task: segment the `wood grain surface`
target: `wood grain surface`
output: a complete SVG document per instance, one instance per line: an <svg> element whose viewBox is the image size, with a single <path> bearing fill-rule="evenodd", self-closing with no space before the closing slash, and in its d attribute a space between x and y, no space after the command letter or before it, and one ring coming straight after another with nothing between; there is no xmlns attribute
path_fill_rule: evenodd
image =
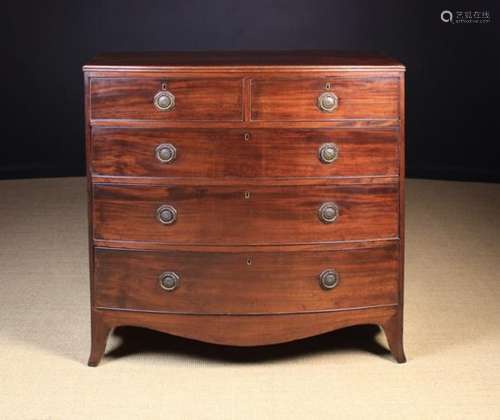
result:
<svg viewBox="0 0 500 420"><path fill-rule="evenodd" d="M275 52L253 52L145 53L114 53L100 55L84 66L85 79L86 147L89 196L89 213L92 347L88 365L96 366L102 357L110 330L119 325L134 325L218 344L242 346L273 344L307 337L351 325L367 323L382 325L395 360L405 362L403 347L404 172L404 65L386 56L319 51ZM161 112L153 104L154 95L165 88L175 96L175 109ZM336 222L327 225L318 218L318 208L325 202L335 202L340 212ZM331 291L320 288L319 273L331 267L339 273L341 283ZM160 288L158 275L170 270L180 274L179 287L170 293ZM325 143L336 143L339 158L332 164L320 163L317 150ZM157 145L169 143L176 147L176 160L170 164L162 163L154 156ZM332 112L322 112L317 105L318 95L332 91L338 98L338 107ZM176 223L166 226L157 220L157 208L169 204L177 210Z"/></svg>
<svg viewBox="0 0 500 420"><path fill-rule="evenodd" d="M349 76L331 76L325 75L321 78L307 79L298 78L276 79L253 79L251 86L251 120L270 121L319 121L356 118L374 119L393 118L398 116L399 96L399 79L395 77L376 77L356 74ZM317 99L323 92L333 92L338 98L338 108L331 112L322 112L317 105ZM327 88L326 83L330 83L331 87Z"/></svg>
<svg viewBox="0 0 500 420"><path fill-rule="evenodd" d="M404 66L397 60L379 53L366 53L342 51L320 50L307 50L287 51L252 50L248 51L207 51L133 52L113 52L100 54L88 61L84 67L84 71L113 69L120 71L147 70L157 69L163 71L167 69L181 70L190 68L204 71L254 67L261 71L271 67L283 70L296 67L303 68L309 72L316 67L339 69L351 69L358 68L366 70L371 68L389 70L404 70Z"/></svg>
<svg viewBox="0 0 500 420"><path fill-rule="evenodd" d="M276 129L137 129L94 127L92 131L93 147L92 173L99 176L131 176L199 178L284 178L374 176L396 176L399 172L398 149L399 132L394 130ZM172 144L177 151L175 161L167 164L160 162L155 155L156 148L162 144ZM334 143L338 149L338 158L332 163L322 163L318 156L321 145Z"/></svg>
<svg viewBox="0 0 500 420"><path fill-rule="evenodd" d="M96 248L95 283L95 301L97 307L175 313L226 314L288 313L343 309L385 305L396 305L398 301L398 243L386 247L342 251L304 252L262 252L257 248L253 252L231 253L185 251L170 252L124 251ZM328 269L334 269L339 277L339 284L333 289L323 289L319 282L320 273ZM175 272L180 278L178 287L172 291L166 291L160 287L159 276L165 272Z"/></svg>
<svg viewBox="0 0 500 420"><path fill-rule="evenodd" d="M372 324L383 326L394 321L397 314L397 307L391 306L357 310L293 314L245 315L228 316L212 315L188 315L117 311L94 310L98 323L103 326L103 333L99 337L100 341L96 341L102 348L103 340L111 328L126 325L144 327L175 335L216 344L236 346L253 346L274 344L287 342L329 332L337 329L355 325ZM390 335L390 344L395 345L394 337ZM91 362L97 362L97 358Z"/></svg>
<svg viewBox="0 0 500 420"><path fill-rule="evenodd" d="M94 239L153 241L180 244L208 244L219 245L320 242L394 238L398 236L398 184L366 185L256 187L249 188L216 186L210 187L146 187L114 184L104 185L94 185ZM334 223L326 224L320 221L318 215L319 207L326 202L333 202L339 207L339 216ZM177 211L177 221L170 225L161 224L156 217L156 211L162 205L172 205Z"/></svg>
<svg viewBox="0 0 500 420"><path fill-rule="evenodd" d="M98 119L131 119L189 121L242 121L242 80L238 78L212 79L208 81L203 78L187 78L165 77L156 79L126 78L96 78L91 80L91 118ZM154 97L162 88L164 81L168 91L175 95L175 108L170 111L159 111L153 104Z"/></svg>

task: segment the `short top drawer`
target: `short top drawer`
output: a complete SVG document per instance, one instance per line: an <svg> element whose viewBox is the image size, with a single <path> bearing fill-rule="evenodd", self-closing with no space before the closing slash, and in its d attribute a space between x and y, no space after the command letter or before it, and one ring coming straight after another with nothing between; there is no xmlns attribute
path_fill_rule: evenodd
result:
<svg viewBox="0 0 500 420"><path fill-rule="evenodd" d="M93 78L90 83L90 113L91 119L121 119L191 121L242 121L242 97L243 81L238 78L207 79L199 78L173 78L163 79L129 78Z"/></svg>
<svg viewBox="0 0 500 420"><path fill-rule="evenodd" d="M395 76L353 75L299 79L253 79L251 87L251 120L262 121L324 121L342 119L393 119L398 117L399 109L399 77Z"/></svg>

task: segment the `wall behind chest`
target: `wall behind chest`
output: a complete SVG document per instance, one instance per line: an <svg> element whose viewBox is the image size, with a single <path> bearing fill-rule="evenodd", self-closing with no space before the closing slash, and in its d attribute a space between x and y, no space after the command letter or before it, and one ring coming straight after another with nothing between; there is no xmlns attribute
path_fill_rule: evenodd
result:
<svg viewBox="0 0 500 420"><path fill-rule="evenodd" d="M181 1L106 1L67 2L58 0L47 3L8 1L4 8L2 77L3 111L3 151L0 155L0 178L84 175L84 157L82 83L81 64L100 51L224 49L324 49L382 51L401 60L407 67L407 170L409 176L494 181L500 181L500 166L497 162L498 137L493 131L500 91L498 79L499 48L498 6L492 2L483 2L481 6L467 4L452 6L461 11L489 11L491 24L454 24L441 22L441 10L449 9L450 5L438 1L429 6L423 2L403 2L392 0L381 2L357 1L266 1L236 2L227 0L215 2L185 0Z"/></svg>

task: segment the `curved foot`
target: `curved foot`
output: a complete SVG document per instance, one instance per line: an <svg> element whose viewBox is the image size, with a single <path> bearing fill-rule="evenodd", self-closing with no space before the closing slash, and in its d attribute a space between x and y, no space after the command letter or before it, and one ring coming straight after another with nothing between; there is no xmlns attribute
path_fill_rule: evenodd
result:
<svg viewBox="0 0 500 420"><path fill-rule="evenodd" d="M403 344L403 333L402 316L398 313L386 321L381 325L385 333L386 337L391 353L398 363L406 363L406 358L404 353Z"/></svg>
<svg viewBox="0 0 500 420"><path fill-rule="evenodd" d="M91 350L88 362L88 366L94 367L98 365L101 360L104 353L108 336L111 329L104 321L102 316L99 312L93 311L91 315Z"/></svg>

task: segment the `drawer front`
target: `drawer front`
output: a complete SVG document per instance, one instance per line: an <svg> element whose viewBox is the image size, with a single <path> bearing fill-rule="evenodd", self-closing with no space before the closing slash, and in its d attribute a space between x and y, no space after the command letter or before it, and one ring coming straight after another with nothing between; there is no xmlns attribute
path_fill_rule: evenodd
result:
<svg viewBox="0 0 500 420"><path fill-rule="evenodd" d="M398 117L399 91L399 77L355 75L352 76L306 79L288 79L284 80L264 79L252 79L251 101L251 114L252 120L272 121L320 121L342 119L393 119ZM325 106L326 110L320 107Z"/></svg>
<svg viewBox="0 0 500 420"><path fill-rule="evenodd" d="M122 251L96 248L94 286L94 296L96 307L181 313L222 314L300 312L396 304L398 295L398 248L395 244L380 248L339 251L290 252L218 253Z"/></svg>
<svg viewBox="0 0 500 420"><path fill-rule="evenodd" d="M300 243L330 241L361 240L398 237L398 189L396 184L378 184L324 186L248 187L149 187L97 184L94 188L94 235L96 239L115 240L157 241L166 243L189 244L241 244Z"/></svg>
<svg viewBox="0 0 500 420"><path fill-rule="evenodd" d="M194 79L169 79L96 78L91 80L90 91L91 119L128 119L151 120L193 121L242 121L242 89L243 85L241 79ZM156 105L171 106L165 110L159 109L155 104L155 96L159 94ZM172 95L167 98L160 99L163 95Z"/></svg>
<svg viewBox="0 0 500 420"><path fill-rule="evenodd" d="M267 177L317 177L389 175L398 175L398 131L380 130L274 130L259 129L245 130L169 129L144 129L100 128L96 127L92 129L93 153L92 165L94 174L116 176L189 177L208 177L215 178L238 177L256 178Z"/></svg>

